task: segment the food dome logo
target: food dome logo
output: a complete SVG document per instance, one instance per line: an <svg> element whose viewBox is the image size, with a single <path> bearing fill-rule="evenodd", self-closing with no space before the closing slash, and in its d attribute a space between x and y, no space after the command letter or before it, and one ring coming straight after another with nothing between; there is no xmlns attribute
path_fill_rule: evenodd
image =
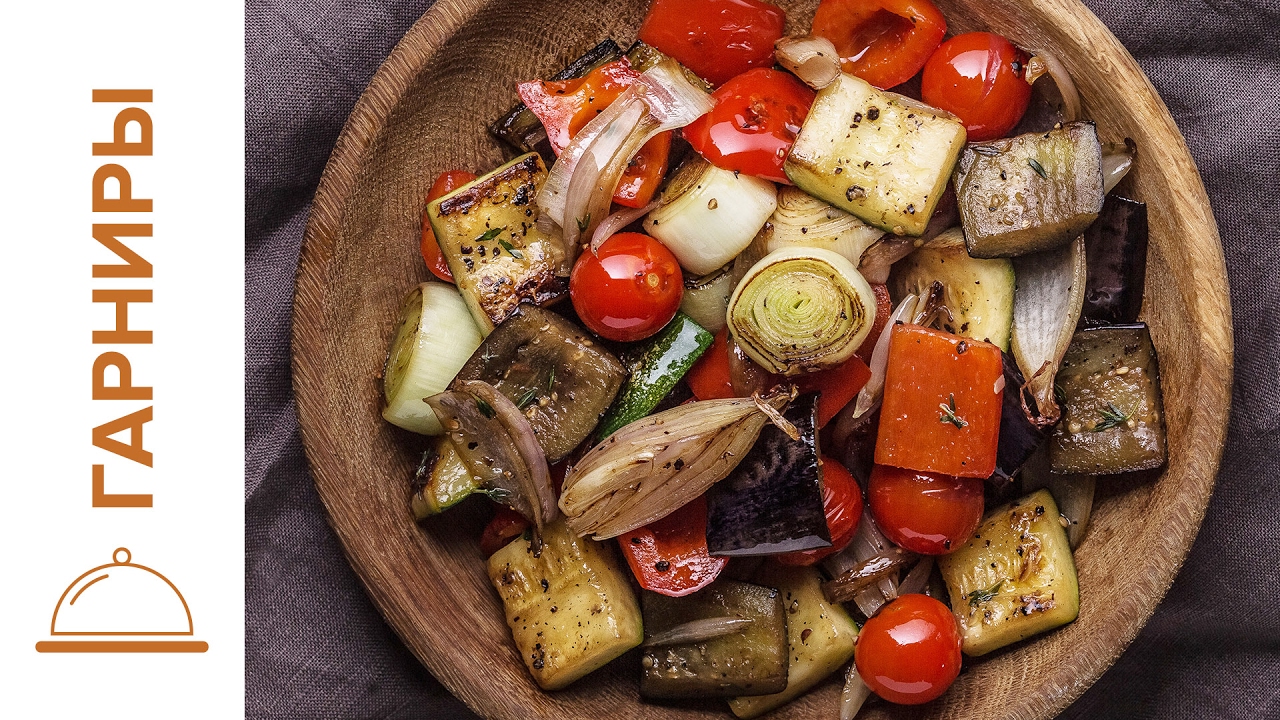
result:
<svg viewBox="0 0 1280 720"><path fill-rule="evenodd" d="M50 632L54 639L38 642L35 650L45 653L114 653L129 652L152 653L201 653L207 651L208 643L193 639L194 629L189 607L178 588L162 574L146 566L132 563L130 550L122 547L114 550L112 563L96 567L77 577L63 593L53 613Z"/></svg>

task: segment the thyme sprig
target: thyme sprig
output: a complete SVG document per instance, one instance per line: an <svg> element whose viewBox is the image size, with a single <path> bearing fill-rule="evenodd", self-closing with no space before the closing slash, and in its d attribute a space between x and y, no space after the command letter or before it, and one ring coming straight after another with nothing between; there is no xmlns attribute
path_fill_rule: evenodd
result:
<svg viewBox="0 0 1280 720"><path fill-rule="evenodd" d="M1042 178L1047 179L1047 173L1043 166L1034 158L1028 158L1027 161L1031 168Z"/></svg>
<svg viewBox="0 0 1280 720"><path fill-rule="evenodd" d="M523 255L522 252L513 247L509 242L503 239L499 239L498 241L501 247L507 251L512 257L518 260L523 259Z"/></svg>
<svg viewBox="0 0 1280 720"><path fill-rule="evenodd" d="M985 602L992 600L998 593L1005 581L1002 580L990 588L986 589L980 589L973 591L966 595L970 606L975 607Z"/></svg>
<svg viewBox="0 0 1280 720"><path fill-rule="evenodd" d="M476 242L483 242L492 240L498 236L505 228L505 227L491 228L476 238Z"/></svg>
<svg viewBox="0 0 1280 720"><path fill-rule="evenodd" d="M959 429L963 429L969 423L957 415L957 409L953 392L949 396L949 403L939 403L939 407L942 412L939 422L952 424Z"/></svg>
<svg viewBox="0 0 1280 720"><path fill-rule="evenodd" d="M1093 431L1098 432L1114 428L1127 423L1131 415L1118 407L1108 400L1107 407L1099 409L1101 420L1094 426Z"/></svg>

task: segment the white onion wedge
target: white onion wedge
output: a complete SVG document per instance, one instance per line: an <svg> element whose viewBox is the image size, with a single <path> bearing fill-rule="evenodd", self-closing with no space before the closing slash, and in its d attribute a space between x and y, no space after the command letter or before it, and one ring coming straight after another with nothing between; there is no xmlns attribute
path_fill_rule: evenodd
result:
<svg viewBox="0 0 1280 720"><path fill-rule="evenodd" d="M1073 335L1083 306L1086 276L1084 240L1082 236L1063 247L1013 258L1016 282L1011 340L1011 351L1027 382L1027 388L1036 402L1039 418L1032 421L1044 426L1056 422L1060 414L1053 390L1054 378Z"/></svg>
<svg viewBox="0 0 1280 720"><path fill-rule="evenodd" d="M811 35L800 37L784 37L775 42L775 52L778 63L791 72L813 89L819 90L828 86L840 75L840 56L832 42L825 38Z"/></svg>

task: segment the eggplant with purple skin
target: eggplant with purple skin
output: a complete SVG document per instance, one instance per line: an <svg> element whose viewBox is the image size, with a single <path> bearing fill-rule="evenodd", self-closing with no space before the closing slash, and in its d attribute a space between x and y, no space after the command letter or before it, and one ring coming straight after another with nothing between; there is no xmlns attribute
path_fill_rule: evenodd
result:
<svg viewBox="0 0 1280 720"><path fill-rule="evenodd" d="M783 415L800 432L800 440L794 440L774 425L766 426L751 449L734 470L708 493L707 543L710 554L726 556L766 555L829 547L831 540L823 508L821 468L816 429L817 392L799 396Z"/></svg>
<svg viewBox="0 0 1280 720"><path fill-rule="evenodd" d="M1001 416L995 477L1003 481L1011 480L1014 475L1046 439L1045 431L1031 419L1027 410L1035 407L1034 401L1021 390L1025 380L1014 358L1008 353L1002 353L1005 388Z"/></svg>
<svg viewBox="0 0 1280 720"><path fill-rule="evenodd" d="M1143 203L1108 194L1097 220L1085 231L1085 250L1087 269L1086 290L1081 317L1083 325L1094 326L1117 323L1132 323L1137 320L1143 299L1148 242L1147 206Z"/></svg>

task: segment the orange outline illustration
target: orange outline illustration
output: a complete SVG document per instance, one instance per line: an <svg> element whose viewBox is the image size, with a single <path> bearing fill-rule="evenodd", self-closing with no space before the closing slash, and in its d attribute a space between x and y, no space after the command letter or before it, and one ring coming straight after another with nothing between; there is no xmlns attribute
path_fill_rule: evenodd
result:
<svg viewBox="0 0 1280 720"><path fill-rule="evenodd" d="M111 636L140 637L149 636L192 636L194 632L190 610L181 592L167 577L149 567L132 563L130 551L122 547L114 550L112 563L96 567L80 575L64 591L56 606L51 620L50 631L52 636L73 636L78 637ZM85 578L102 571L119 567L127 567L139 569L157 576L169 586L181 602L186 614L188 630L172 632L160 631L134 632L111 631L95 632L69 632L56 630L58 613L69 595ZM202 653L208 650L208 642L194 640L124 639L101 640L93 639L53 640L36 642L35 649L42 653ZM103 573L78 588L67 604L71 606L88 587L109 577L109 573ZM123 552L124 560L119 559Z"/></svg>

